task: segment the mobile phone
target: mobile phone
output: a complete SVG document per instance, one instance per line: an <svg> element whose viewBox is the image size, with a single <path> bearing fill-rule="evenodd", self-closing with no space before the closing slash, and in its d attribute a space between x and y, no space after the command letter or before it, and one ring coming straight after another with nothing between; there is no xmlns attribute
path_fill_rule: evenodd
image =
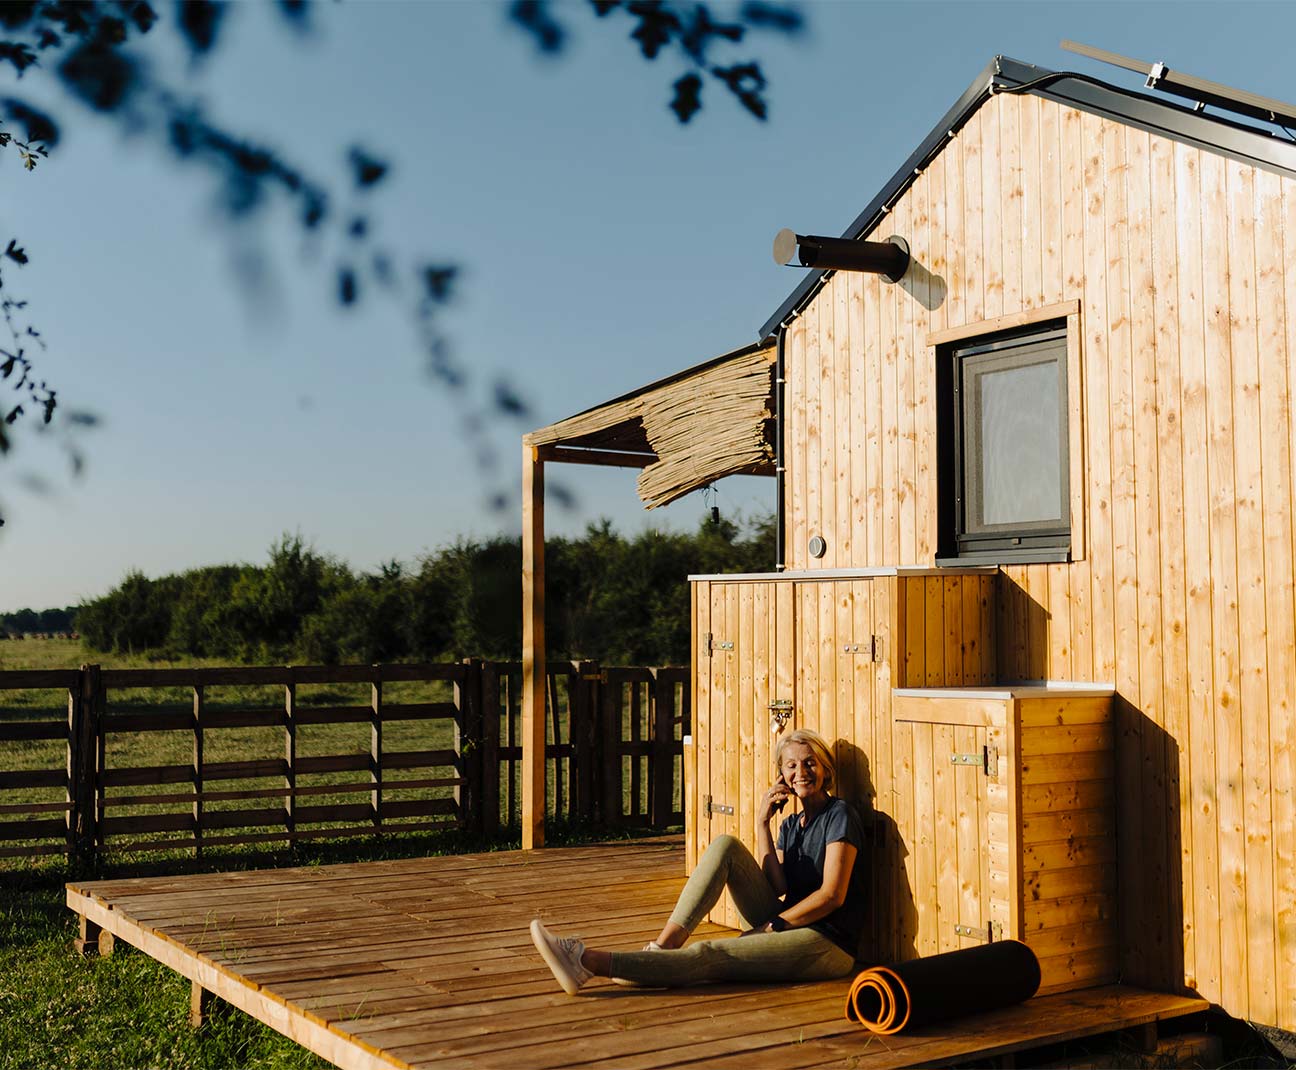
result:
<svg viewBox="0 0 1296 1070"><path fill-rule="evenodd" d="M774 813L781 813L786 805L787 800L786 797L777 802L772 808ZM781 773L777 779L777 784L787 788L788 786L786 781Z"/></svg>

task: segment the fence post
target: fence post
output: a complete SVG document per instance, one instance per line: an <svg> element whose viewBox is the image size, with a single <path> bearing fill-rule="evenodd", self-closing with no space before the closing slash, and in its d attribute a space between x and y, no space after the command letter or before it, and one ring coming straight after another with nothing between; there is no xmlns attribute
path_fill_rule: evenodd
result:
<svg viewBox="0 0 1296 1070"><path fill-rule="evenodd" d="M78 691L70 703L70 721L68 766L70 803L69 817L72 861L76 866L92 866L96 860L97 832L98 772L102 725L101 708L102 682L100 665L81 664Z"/></svg>
<svg viewBox="0 0 1296 1070"><path fill-rule="evenodd" d="M496 662L482 661L480 668L480 711L482 724L481 769L481 830L484 835L491 836L497 834L500 823L500 689L499 680L500 666Z"/></svg>
<svg viewBox="0 0 1296 1070"><path fill-rule="evenodd" d="M595 727L597 706L593 700L599 677L599 666L597 662L583 660L575 663L575 675L569 695L569 730L572 747L573 773L572 812L574 817L585 822L593 822L595 811L595 785L598 781L596 766L597 741Z"/></svg>
<svg viewBox="0 0 1296 1070"><path fill-rule="evenodd" d="M456 791L460 819L464 827L475 833L483 833L485 825L483 790L483 761L484 739L482 710L483 664L481 659L469 657L462 660L462 672L456 685L456 695L459 763L462 783Z"/></svg>
<svg viewBox="0 0 1296 1070"><path fill-rule="evenodd" d="M380 665L374 665L371 689L370 773L371 795L371 820L376 832L382 832L383 812L382 718L383 693L381 669Z"/></svg>
<svg viewBox="0 0 1296 1070"><path fill-rule="evenodd" d="M671 823L674 799L674 708L675 686L671 675L650 668L653 684L652 785L651 824L661 830Z"/></svg>
<svg viewBox="0 0 1296 1070"><path fill-rule="evenodd" d="M605 672L596 685L597 707L600 711L600 732L602 748L601 765L603 774L602 795L603 806L602 823L608 826L619 824L622 813L622 764L620 750L622 738L622 694L621 681L610 672Z"/></svg>

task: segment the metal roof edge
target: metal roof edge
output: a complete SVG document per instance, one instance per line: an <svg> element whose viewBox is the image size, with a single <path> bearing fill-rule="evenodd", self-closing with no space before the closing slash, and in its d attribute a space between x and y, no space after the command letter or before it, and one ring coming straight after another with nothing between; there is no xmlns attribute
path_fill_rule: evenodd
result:
<svg viewBox="0 0 1296 1070"><path fill-rule="evenodd" d="M1041 80L1048 83L1027 91L1083 111L1116 119L1126 124L1284 175L1296 178L1296 144L1264 130L1217 114L1205 115L1182 105L1135 92L1077 72L1058 72L999 55L992 60L841 237L854 240L873 230L941 147L989 97L991 84L1013 90ZM761 327L757 338L767 341L777 328L806 305L831 270L811 271Z"/></svg>

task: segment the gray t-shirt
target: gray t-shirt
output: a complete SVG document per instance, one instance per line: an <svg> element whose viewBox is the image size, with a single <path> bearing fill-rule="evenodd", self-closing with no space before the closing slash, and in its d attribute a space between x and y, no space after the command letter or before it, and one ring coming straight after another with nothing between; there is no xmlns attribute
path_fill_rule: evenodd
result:
<svg viewBox="0 0 1296 1070"><path fill-rule="evenodd" d="M835 798L803 828L800 814L792 814L780 823L776 845L783 858L783 869L788 888L785 899L786 906L792 906L823 886L826 845L843 841L856 848L857 854L851 873L846 900L842 907L809 926L822 934L852 955L856 955L864 923L867 904L863 829L855 809L844 800Z"/></svg>

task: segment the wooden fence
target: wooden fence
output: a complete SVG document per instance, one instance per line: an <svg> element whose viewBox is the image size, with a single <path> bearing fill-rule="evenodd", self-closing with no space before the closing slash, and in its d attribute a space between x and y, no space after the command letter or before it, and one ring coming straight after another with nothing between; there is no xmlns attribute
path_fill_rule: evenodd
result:
<svg viewBox="0 0 1296 1070"><path fill-rule="evenodd" d="M450 664L112 670L89 664L77 670L0 672L0 858L62 853L82 863L113 853L203 849L457 828L490 834L520 820L521 665L468 659ZM631 825L663 827L683 823L682 736L690 730L686 668L602 668L591 661L549 666L546 756L549 816L611 827ZM46 706L6 706L5 694L18 691L51 692ZM369 700L340 704L338 689L365 693ZM232 700L221 694L227 688L245 689ZM144 689L155 689L146 704L138 698ZM417 702L404 694L417 686Z"/></svg>

